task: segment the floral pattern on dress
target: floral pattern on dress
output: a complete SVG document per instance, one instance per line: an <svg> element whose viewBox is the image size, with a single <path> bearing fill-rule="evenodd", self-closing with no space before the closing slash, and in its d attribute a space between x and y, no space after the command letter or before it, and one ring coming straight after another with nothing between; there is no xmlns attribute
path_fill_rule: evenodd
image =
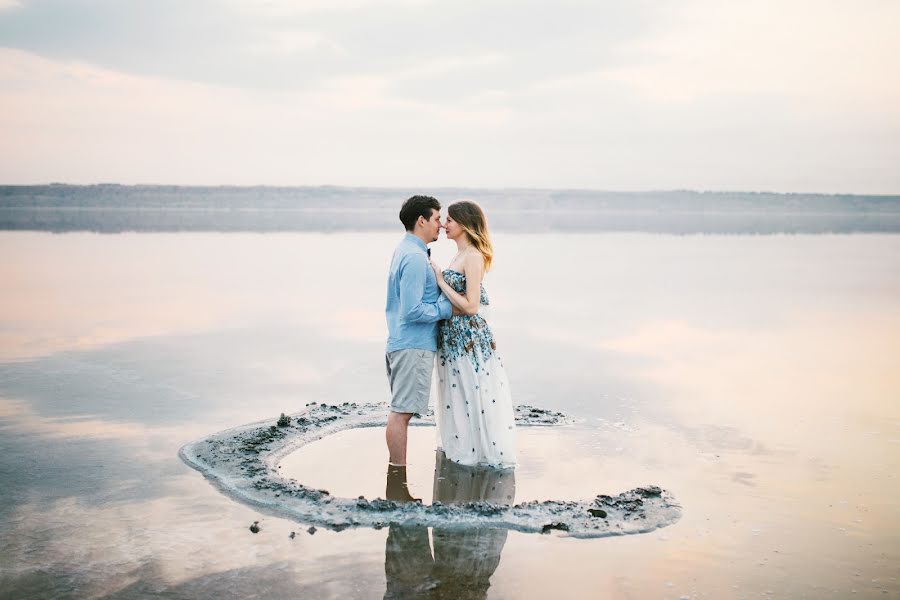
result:
<svg viewBox="0 0 900 600"><path fill-rule="evenodd" d="M479 314L474 315L456 315L447 320L441 321L438 335L440 365L446 365L448 361L452 363L465 356L471 361L476 372L480 370L487 360L497 350L492 332L484 317ZM443 272L443 278L456 292L465 295L466 291L466 279L464 274L448 269ZM483 286L481 286L480 295L480 305L489 306L489 299Z"/></svg>

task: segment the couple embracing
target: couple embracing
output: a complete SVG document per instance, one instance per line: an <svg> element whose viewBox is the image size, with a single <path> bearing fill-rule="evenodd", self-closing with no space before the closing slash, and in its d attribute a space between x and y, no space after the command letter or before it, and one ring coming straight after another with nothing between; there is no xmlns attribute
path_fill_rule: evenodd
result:
<svg viewBox="0 0 900 600"><path fill-rule="evenodd" d="M438 379L434 411L443 452L450 461L467 466L514 467L516 462L514 412L507 378L486 315L490 302L481 282L491 265L493 253L484 212L475 202L461 201L450 205L445 223L441 222L439 201L429 196L413 196L403 203L399 217L407 232L394 252L389 271L386 307L387 331L386 366L392 397L386 432L391 466L406 466L407 430L410 419L427 411L434 372ZM458 252L444 271L431 260L427 245L438 239L441 229L457 244Z"/></svg>

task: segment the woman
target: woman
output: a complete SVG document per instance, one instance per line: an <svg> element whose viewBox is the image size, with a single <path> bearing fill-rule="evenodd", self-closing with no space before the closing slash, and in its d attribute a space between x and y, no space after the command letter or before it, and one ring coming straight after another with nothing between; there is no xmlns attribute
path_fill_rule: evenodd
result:
<svg viewBox="0 0 900 600"><path fill-rule="evenodd" d="M438 339L438 399L436 403L436 417L443 450L450 460L465 465L489 465L502 468L515 466L516 459L514 415L508 381L485 315L489 300L481 284L484 275L491 267L493 252L484 213L475 202L461 201L449 206L445 229L447 237L457 243L458 253L444 272L432 261L440 288L460 314L440 323Z"/></svg>

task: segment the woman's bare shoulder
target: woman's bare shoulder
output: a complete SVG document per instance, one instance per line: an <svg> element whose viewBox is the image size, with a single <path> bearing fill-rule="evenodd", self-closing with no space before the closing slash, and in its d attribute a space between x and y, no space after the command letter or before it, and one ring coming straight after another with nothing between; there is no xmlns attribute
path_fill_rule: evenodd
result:
<svg viewBox="0 0 900 600"><path fill-rule="evenodd" d="M483 256L477 249L472 251L468 252L465 258L465 264L467 268L477 268L482 270L484 269L485 261Z"/></svg>

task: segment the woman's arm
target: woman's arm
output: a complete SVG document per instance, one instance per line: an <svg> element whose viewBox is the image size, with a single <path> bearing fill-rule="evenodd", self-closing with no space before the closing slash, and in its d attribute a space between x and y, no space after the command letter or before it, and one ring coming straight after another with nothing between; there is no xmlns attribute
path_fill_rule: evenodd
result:
<svg viewBox="0 0 900 600"><path fill-rule="evenodd" d="M471 315L477 314L480 304L480 291L484 270L484 261L482 255L478 252L471 252L464 261L463 272L466 278L466 292L464 296L455 291L443 278L439 267L432 261L432 265L435 270L439 287L452 304L464 314Z"/></svg>
<svg viewBox="0 0 900 600"><path fill-rule="evenodd" d="M399 313L402 319L412 322L430 323L449 318L453 308L439 298L436 303L427 303L423 301L428 264L425 255L414 254L401 260L399 271L400 304Z"/></svg>

